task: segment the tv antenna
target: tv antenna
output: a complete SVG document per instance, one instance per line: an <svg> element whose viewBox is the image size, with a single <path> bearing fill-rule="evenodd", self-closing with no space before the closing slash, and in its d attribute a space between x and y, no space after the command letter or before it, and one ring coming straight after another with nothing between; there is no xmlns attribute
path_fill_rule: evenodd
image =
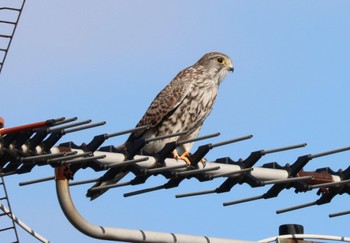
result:
<svg viewBox="0 0 350 243"><path fill-rule="evenodd" d="M136 196L140 194L178 187L183 180L194 178L201 182L223 178L227 178L220 186L214 189L204 191L179 194L175 198L195 196L211 193L228 193L234 187L245 183L253 187L261 187L272 185L263 195L226 202L222 206L228 206L260 199L266 199L277 198L280 193L286 189L294 188L296 193L319 189L320 199L308 204L275 211L281 213L315 205L330 203L335 196L345 193L350 194L349 186L350 182L350 167L335 172L328 168L322 168L315 171L305 171L304 168L311 160L350 150L349 146L318 153L302 155L296 158L294 162L290 164L281 165L276 162L255 166L262 157L274 153L305 147L304 143L275 148L252 151L247 157L234 160L229 157L219 158L204 165L201 161L213 148L252 139L252 134L216 143L207 143L198 147L190 156L190 166L183 161L171 158L172 151L178 146L179 142L168 142L160 152L153 154L141 154L142 149L147 143L160 139L164 139L164 136L138 140L126 150L119 150L111 145L103 146L107 139L132 132L136 129L146 129L144 127L97 135L92 138L89 142L77 145L72 141L56 145L66 134L73 133L99 126L103 126L106 122L100 122L94 123L90 120L77 121L76 117L67 119L62 117L0 130L0 166L3 176L10 176L16 174L32 173L39 166L47 166L55 168L55 175L47 177L21 182L20 186L30 185L51 180L55 180L58 199L61 207L68 220L80 231L90 237L107 240L134 242L208 242L244 242L235 240L147 231L114 228L95 225L85 220L76 209L70 194L70 187L108 179L121 171L134 174L134 179L112 185L96 187L89 190L100 191L106 191L114 188L146 184L148 179L153 176L160 175L164 176L167 180L165 184L132 191L125 193L124 197ZM81 172L88 167L97 172L106 172L102 177L78 181L74 181L75 174ZM189 140L180 142L184 143L210 139L219 135L219 132ZM332 217L339 216L346 213L341 213L328 215ZM166 136L179 136L177 133ZM343 241L349 238L342 237Z"/></svg>

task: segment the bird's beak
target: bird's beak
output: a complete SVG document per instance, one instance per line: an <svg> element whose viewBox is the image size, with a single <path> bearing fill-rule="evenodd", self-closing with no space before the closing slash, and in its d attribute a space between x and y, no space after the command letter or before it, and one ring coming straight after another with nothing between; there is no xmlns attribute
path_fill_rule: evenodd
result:
<svg viewBox="0 0 350 243"><path fill-rule="evenodd" d="M234 72L234 67L233 66L229 66L228 69L228 71Z"/></svg>

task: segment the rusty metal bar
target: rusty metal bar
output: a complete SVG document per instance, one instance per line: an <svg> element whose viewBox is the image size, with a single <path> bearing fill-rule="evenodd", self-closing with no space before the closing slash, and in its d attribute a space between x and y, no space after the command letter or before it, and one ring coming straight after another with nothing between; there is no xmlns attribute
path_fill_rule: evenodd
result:
<svg viewBox="0 0 350 243"><path fill-rule="evenodd" d="M52 122L61 120L63 118L58 118L60 119L49 120L33 123L28 124L24 125L16 126L17 127L4 128L0 130L0 135L11 134L20 132L27 131L43 127L50 125Z"/></svg>

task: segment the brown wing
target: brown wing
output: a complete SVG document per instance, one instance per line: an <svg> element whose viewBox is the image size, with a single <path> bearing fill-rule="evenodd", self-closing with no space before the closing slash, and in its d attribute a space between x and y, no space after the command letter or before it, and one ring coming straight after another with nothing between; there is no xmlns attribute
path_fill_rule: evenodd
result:
<svg viewBox="0 0 350 243"><path fill-rule="evenodd" d="M193 78L193 70L190 68L188 68L179 73L156 97L151 104L144 115L136 126L137 127L147 125L153 128L160 124L164 118L170 113L176 109L186 96L190 90L191 86L191 81ZM139 131L132 134L134 139L139 137L146 131Z"/></svg>

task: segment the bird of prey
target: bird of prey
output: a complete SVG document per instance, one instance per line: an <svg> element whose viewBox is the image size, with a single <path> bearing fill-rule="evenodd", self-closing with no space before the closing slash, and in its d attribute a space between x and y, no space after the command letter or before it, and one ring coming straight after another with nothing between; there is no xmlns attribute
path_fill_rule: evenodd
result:
<svg viewBox="0 0 350 243"><path fill-rule="evenodd" d="M197 137L205 120L212 110L218 91L220 84L223 80L228 72L234 70L231 60L227 55L217 52L212 52L206 54L202 57L193 65L181 71L177 75L156 97L152 102L144 115L135 127L139 127L147 125L150 128L146 130L139 130L132 133L124 144L118 148L125 149L132 145L137 140L143 138L149 138L188 131L185 135L154 141L147 144L143 147L143 151L147 153L155 153L160 151L167 143L175 141L181 141ZM116 171L111 169L91 188L116 183L126 175L128 171L122 170ZM189 163L188 155L194 143L185 143L173 151L174 158L184 160ZM92 191L88 190L87 196L93 200L107 190L96 191Z"/></svg>

